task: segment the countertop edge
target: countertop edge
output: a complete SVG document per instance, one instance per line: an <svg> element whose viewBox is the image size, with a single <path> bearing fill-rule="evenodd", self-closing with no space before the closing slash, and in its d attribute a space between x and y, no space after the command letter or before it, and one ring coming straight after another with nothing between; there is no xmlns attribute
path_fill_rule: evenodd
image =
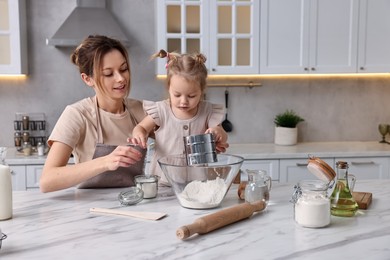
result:
<svg viewBox="0 0 390 260"><path fill-rule="evenodd" d="M303 142L290 146L286 146L276 145L272 143L242 143L231 144L225 153L242 156L246 160L266 160L289 159L307 159L310 155L322 158L341 157L390 157L390 145L368 140L367 142ZM47 156L36 156L38 155L26 156L17 152L15 148L8 148L7 155L5 160L8 165L37 165L44 164ZM73 158L70 158L69 163L74 163Z"/></svg>

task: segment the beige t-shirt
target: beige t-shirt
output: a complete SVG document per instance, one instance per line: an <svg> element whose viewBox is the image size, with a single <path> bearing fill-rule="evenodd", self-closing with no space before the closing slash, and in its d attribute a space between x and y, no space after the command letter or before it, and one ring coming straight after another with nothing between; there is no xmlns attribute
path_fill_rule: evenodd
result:
<svg viewBox="0 0 390 260"><path fill-rule="evenodd" d="M67 106L58 120L48 140L48 145L51 146L53 142L57 141L68 145L73 148L73 152L75 163L83 162L91 160L93 156L98 137L97 128L97 115L94 101L96 97L89 97ZM125 112L121 114L115 114L107 112L99 108L100 121L103 137L102 143L112 145L126 144L127 138L131 136L134 126L142 120L145 116L142 106L142 102L134 99L125 99L124 102L126 106Z"/></svg>
<svg viewBox="0 0 390 260"><path fill-rule="evenodd" d="M186 120L176 118L170 107L169 100L159 101L160 102L146 101L143 104L145 112L152 117L155 123L159 127L155 132L155 151L151 163L150 170L150 174L161 176L160 183L165 184L169 184L156 160L166 155L180 154L184 154L184 137L189 135L202 134L210 127L214 127L220 124L223 119L225 111L223 105L214 104L204 101L200 102L197 114L193 118Z"/></svg>

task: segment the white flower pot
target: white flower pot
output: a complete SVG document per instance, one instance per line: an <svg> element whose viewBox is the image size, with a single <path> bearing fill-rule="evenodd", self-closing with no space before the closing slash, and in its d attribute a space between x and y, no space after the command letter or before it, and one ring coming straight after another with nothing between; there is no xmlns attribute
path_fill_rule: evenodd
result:
<svg viewBox="0 0 390 260"><path fill-rule="evenodd" d="M297 144L298 135L298 131L297 127L293 128L281 127L275 127L275 144L280 145L293 145Z"/></svg>

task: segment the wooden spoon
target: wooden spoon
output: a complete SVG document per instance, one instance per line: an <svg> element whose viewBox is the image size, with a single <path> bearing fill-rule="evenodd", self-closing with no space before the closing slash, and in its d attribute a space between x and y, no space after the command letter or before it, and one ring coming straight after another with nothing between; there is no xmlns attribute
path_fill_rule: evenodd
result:
<svg viewBox="0 0 390 260"><path fill-rule="evenodd" d="M132 217L137 218L152 220L158 220L166 216L167 215L166 213L154 212L142 212L132 211L120 210L101 208L90 208L90 212L95 213L99 213L116 215L120 215Z"/></svg>
<svg viewBox="0 0 390 260"><path fill-rule="evenodd" d="M228 90L225 90L225 104L226 110L225 119L222 123L222 125L223 129L227 132L231 132L233 130L233 126L231 122L228 119L228 111L227 113L228 107L228 97L229 93Z"/></svg>

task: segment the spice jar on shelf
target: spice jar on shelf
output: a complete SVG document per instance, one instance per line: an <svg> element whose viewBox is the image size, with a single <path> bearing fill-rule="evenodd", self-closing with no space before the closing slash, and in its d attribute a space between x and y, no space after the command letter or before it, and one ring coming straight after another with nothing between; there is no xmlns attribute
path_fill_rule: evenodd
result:
<svg viewBox="0 0 390 260"><path fill-rule="evenodd" d="M22 145L22 137L20 132L15 132L14 135L14 143L15 147L21 147Z"/></svg>
<svg viewBox="0 0 390 260"><path fill-rule="evenodd" d="M29 116L23 116L22 119L23 130L29 130Z"/></svg>
<svg viewBox="0 0 390 260"><path fill-rule="evenodd" d="M38 142L37 147L38 156L43 156L45 153L45 146L42 142Z"/></svg>
<svg viewBox="0 0 390 260"><path fill-rule="evenodd" d="M32 153L32 147L30 142L24 142L23 145L23 152L25 156L30 156Z"/></svg>
<svg viewBox="0 0 390 260"><path fill-rule="evenodd" d="M23 132L22 136L23 142L29 142L30 136L29 132Z"/></svg>

